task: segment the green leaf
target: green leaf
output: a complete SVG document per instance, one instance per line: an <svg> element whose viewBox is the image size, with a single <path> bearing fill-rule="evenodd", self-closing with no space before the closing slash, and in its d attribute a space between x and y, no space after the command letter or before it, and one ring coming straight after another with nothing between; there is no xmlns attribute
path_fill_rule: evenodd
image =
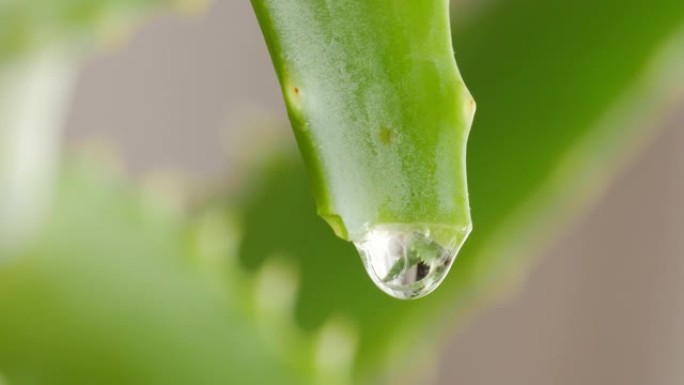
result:
<svg viewBox="0 0 684 385"><path fill-rule="evenodd" d="M448 0L436 0L412 2L353 0L331 2L314 0L252 0L253 5L263 30L280 82L296 137L311 179L319 213L343 239L360 241L370 229L382 224L411 224L450 227L462 243L471 226L465 170L465 146L475 106L458 72L451 47Z"/></svg>

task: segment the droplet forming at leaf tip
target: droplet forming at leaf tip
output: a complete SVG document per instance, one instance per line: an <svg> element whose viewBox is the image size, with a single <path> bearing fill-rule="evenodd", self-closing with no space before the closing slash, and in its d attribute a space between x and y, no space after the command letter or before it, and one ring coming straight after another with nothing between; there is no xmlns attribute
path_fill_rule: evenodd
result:
<svg viewBox="0 0 684 385"><path fill-rule="evenodd" d="M395 298L408 300L422 297L432 292L439 286L446 276L469 232L469 228L462 229L439 226L434 227L395 224L397 225L378 225L369 230L362 239L354 243L360 254L367 272L373 281L382 291Z"/></svg>

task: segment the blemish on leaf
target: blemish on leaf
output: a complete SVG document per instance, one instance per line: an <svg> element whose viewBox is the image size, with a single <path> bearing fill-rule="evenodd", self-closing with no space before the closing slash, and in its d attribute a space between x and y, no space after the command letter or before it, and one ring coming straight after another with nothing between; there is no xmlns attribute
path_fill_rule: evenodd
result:
<svg viewBox="0 0 684 385"><path fill-rule="evenodd" d="M466 103L467 114L470 115L474 115L476 108L476 103L474 99L473 98L469 98Z"/></svg>
<svg viewBox="0 0 684 385"><path fill-rule="evenodd" d="M298 86L292 85L291 84L286 87L287 98L292 107L299 108L301 107L301 103L302 91Z"/></svg>
<svg viewBox="0 0 684 385"><path fill-rule="evenodd" d="M393 140L395 135L393 130L383 125L380 129L380 139L382 143L386 144L390 144Z"/></svg>

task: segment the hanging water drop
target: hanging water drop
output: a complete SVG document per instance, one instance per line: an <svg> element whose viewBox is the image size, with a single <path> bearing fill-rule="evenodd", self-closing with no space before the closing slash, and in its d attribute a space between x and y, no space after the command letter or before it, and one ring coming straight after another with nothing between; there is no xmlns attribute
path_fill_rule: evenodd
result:
<svg viewBox="0 0 684 385"><path fill-rule="evenodd" d="M378 225L369 230L361 240L354 242L360 254L367 272L375 284L383 291L393 297L400 299L414 299L427 295L437 288L446 276L469 232L469 228L460 229L443 226L384 225Z"/></svg>

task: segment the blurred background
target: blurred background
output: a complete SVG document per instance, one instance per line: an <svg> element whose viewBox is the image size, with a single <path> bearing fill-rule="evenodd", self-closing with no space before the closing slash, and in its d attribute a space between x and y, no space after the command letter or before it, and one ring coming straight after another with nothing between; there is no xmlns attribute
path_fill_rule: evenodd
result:
<svg viewBox="0 0 684 385"><path fill-rule="evenodd" d="M450 337L438 371L439 384L573 384L584 383L619 384L676 384L684 379L684 222L684 99L663 122L662 132L632 161L594 207L542 256L526 284ZM66 130L69 144L95 138L107 138L122 152L128 169L136 176L157 169L180 170L199 183L229 176L237 167L231 167L232 156L255 130L278 137L291 140L279 88L258 26L247 1L217 1L207 14L190 18L175 16L158 17L137 32L129 43L114 52L91 56L81 72Z"/></svg>
<svg viewBox="0 0 684 385"><path fill-rule="evenodd" d="M444 349L431 373L436 384L680 384L684 379L684 106L684 99L669 104L654 124L660 128L647 136L590 208L543 252L521 284L439 340ZM201 188L240 176L246 152L263 151L251 145L255 140L292 142L281 95L259 28L248 1L216 0L206 12L183 16L167 13L153 17L126 39L88 55L79 70L71 104L67 110L63 147L69 151L91 141L103 142L118 152L128 178L143 181L150 173L168 172L181 176L187 185ZM479 90L470 88L477 100ZM467 12L478 12L471 5Z"/></svg>

